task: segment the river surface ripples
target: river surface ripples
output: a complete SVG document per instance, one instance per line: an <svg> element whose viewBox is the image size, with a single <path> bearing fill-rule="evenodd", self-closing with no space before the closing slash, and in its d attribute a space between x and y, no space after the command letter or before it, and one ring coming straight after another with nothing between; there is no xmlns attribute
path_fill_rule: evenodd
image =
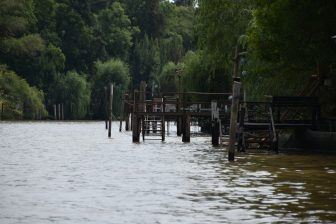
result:
<svg viewBox="0 0 336 224"><path fill-rule="evenodd" d="M103 122L2 122L0 126L0 223L42 223L79 223L247 223L268 223L272 222L291 223L301 222L316 223L336 223L336 154L281 153L277 155L260 153L239 154L234 164L227 162L225 150L211 147L211 139L207 137L191 137L191 143L185 144L172 132L164 144L159 141L148 141L138 144L132 144L130 132L118 132L117 122L113 124L112 139L108 139Z"/></svg>

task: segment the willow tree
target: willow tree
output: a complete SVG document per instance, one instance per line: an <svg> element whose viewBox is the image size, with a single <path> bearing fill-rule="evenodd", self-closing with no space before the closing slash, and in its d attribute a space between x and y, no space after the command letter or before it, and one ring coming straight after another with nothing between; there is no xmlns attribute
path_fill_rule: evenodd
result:
<svg viewBox="0 0 336 224"><path fill-rule="evenodd" d="M251 12L253 0L238 0L234 1L230 0L199 0L199 10L197 18L197 27L199 46L202 51L202 59L206 65L211 82L210 85L210 90L223 90L228 88L229 84L229 78L231 77L233 64L232 63L233 53L238 41L239 37L246 34L246 30L251 17Z"/></svg>
<svg viewBox="0 0 336 224"><path fill-rule="evenodd" d="M320 1L309 0L296 2L288 0L275 0L271 1L263 0L258 0L256 8L254 12L249 34L250 70L247 79L251 92L258 96L264 94L299 95L309 82L312 75L318 75L322 85L324 80L329 79L335 79L335 68L336 58L336 43L330 38L336 34L336 28L335 24L336 18L336 2L332 0ZM336 112L335 100L336 96L335 86L323 86L315 93L320 96L328 110ZM259 91L254 91L257 84Z"/></svg>

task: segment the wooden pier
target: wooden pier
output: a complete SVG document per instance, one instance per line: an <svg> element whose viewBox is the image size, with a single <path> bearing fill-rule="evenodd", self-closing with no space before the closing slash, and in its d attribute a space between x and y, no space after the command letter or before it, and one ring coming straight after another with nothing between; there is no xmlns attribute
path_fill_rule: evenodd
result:
<svg viewBox="0 0 336 224"><path fill-rule="evenodd" d="M139 90L135 90L131 93L125 94L123 98L123 113L120 117L120 126L119 130L121 131L122 120L125 120L125 127L126 131L132 130L132 139L134 143L139 143L142 136L142 141L153 140L165 141L166 133L166 123L175 121L177 129L176 136L182 136L182 141L186 143L190 142L191 133L190 131L191 121L201 121L206 122L212 137L211 141L213 146L219 146L219 140L222 134L229 135L229 160L233 160L236 147L239 151L244 152L250 149L267 150L278 152L278 136L280 132L284 130L309 129L314 129L319 121L319 106L315 97L269 97L269 100L262 102L254 102L242 101L240 95L240 84L238 81L235 94L227 93L183 92L161 93L155 96L150 92L146 92L146 82L141 82ZM202 98L206 100L198 100Z"/></svg>

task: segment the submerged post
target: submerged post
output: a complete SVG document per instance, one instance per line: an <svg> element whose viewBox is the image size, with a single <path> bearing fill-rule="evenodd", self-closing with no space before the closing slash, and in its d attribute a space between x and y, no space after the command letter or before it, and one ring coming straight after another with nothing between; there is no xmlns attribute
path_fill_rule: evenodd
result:
<svg viewBox="0 0 336 224"><path fill-rule="evenodd" d="M235 153L236 134L237 126L238 111L239 105L240 91L241 83L234 80L233 85L231 112L230 122L229 139L228 159L230 161L234 161Z"/></svg>
<svg viewBox="0 0 336 224"><path fill-rule="evenodd" d="M113 97L113 84L110 84L110 88L109 101L109 112L108 114L109 118L108 133L108 137L111 138L111 134L112 122L112 113Z"/></svg>

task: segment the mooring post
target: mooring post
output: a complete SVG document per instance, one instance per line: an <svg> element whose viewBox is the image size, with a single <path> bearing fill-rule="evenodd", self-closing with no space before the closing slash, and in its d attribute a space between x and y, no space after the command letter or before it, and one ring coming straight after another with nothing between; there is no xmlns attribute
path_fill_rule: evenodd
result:
<svg viewBox="0 0 336 224"><path fill-rule="evenodd" d="M217 101L212 101L211 104L211 113L212 123L211 121L212 127L211 129L212 133L212 145L214 146L218 146L219 144L219 113L217 105Z"/></svg>
<svg viewBox="0 0 336 224"><path fill-rule="evenodd" d="M64 105L62 102L61 107L61 120L64 120Z"/></svg>
<svg viewBox="0 0 336 224"><path fill-rule="evenodd" d="M57 108L58 120L61 120L61 104L57 104Z"/></svg>
<svg viewBox="0 0 336 224"><path fill-rule="evenodd" d="M120 123L119 128L119 132L123 131L122 130L122 123L124 119L124 94L122 94L122 99L121 108L121 112L119 117Z"/></svg>
<svg viewBox="0 0 336 224"><path fill-rule="evenodd" d="M177 118L176 122L177 132L177 136L181 136L182 132L181 134L182 131L181 128L181 124L182 120L180 115L178 115ZM177 99L176 108L176 112L178 112L178 114L181 110L180 111L181 107L181 105L180 92L179 95Z"/></svg>
<svg viewBox="0 0 336 224"><path fill-rule="evenodd" d="M139 123L139 119L137 113L139 109L139 106L137 100L137 96L138 90L134 90L133 97L133 112L131 116L131 120L132 134L133 143L139 143L140 141Z"/></svg>
<svg viewBox="0 0 336 224"><path fill-rule="evenodd" d="M113 85L114 84L110 83L110 87L109 102L109 109L108 113L109 119L108 125L109 123L108 128L108 137L111 138L112 121L112 111L113 107L112 109L113 105L113 94L114 88L113 90Z"/></svg>
<svg viewBox="0 0 336 224"><path fill-rule="evenodd" d="M235 153L236 133L237 129L237 125L238 113L239 103L240 93L241 83L237 81L234 81L233 84L231 112L230 122L229 139L228 159L230 161L234 161Z"/></svg>
<svg viewBox="0 0 336 224"><path fill-rule="evenodd" d="M162 116L161 127L162 125L161 129L162 141L165 141L165 114L164 116L166 109L166 99L167 98L163 97L162 114L163 112Z"/></svg>
<svg viewBox="0 0 336 224"><path fill-rule="evenodd" d="M57 113L56 104L53 105L54 113L54 120L57 120Z"/></svg>
<svg viewBox="0 0 336 224"><path fill-rule="evenodd" d="M190 141L190 116L191 115L187 114L185 115L183 120L184 120L183 124L184 128L182 137L182 141L185 143L191 142Z"/></svg>
<svg viewBox="0 0 336 224"><path fill-rule="evenodd" d="M2 118L3 116L3 105L4 105L1 101L1 109L0 120L4 119Z"/></svg>
<svg viewBox="0 0 336 224"><path fill-rule="evenodd" d="M132 135L133 143L139 143L140 139L139 130L139 124L137 116L134 112L132 115Z"/></svg>
<svg viewBox="0 0 336 224"><path fill-rule="evenodd" d="M108 89L105 85L104 87L104 100L105 104L104 102L105 108L104 106L105 112L104 110L105 114L104 118L105 122L105 129L108 130L108 97L107 99L108 93Z"/></svg>

